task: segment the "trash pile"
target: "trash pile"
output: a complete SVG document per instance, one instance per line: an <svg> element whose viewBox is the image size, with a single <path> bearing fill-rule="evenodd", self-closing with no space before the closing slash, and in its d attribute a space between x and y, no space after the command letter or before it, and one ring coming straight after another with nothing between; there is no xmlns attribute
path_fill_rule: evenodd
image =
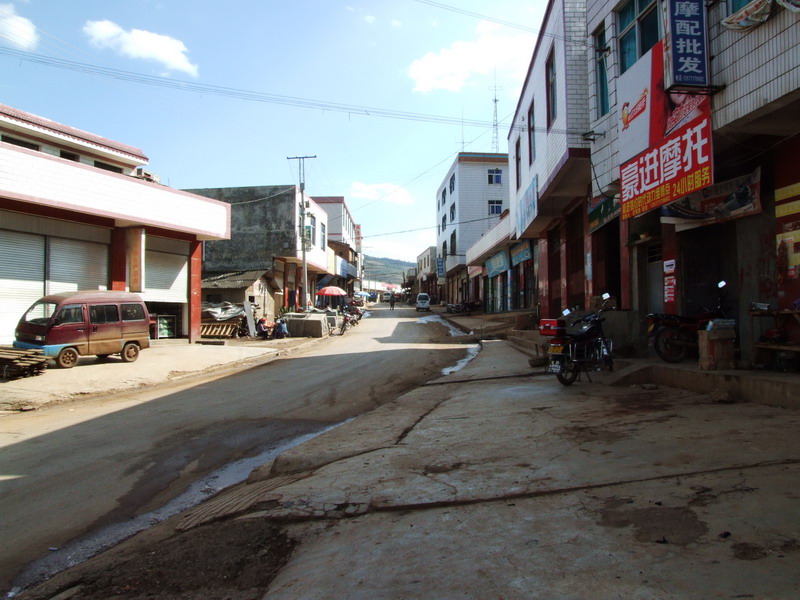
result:
<svg viewBox="0 0 800 600"><path fill-rule="evenodd" d="M248 327L246 314L244 306L227 302L221 303L203 303L201 309L201 336L213 338L228 338L248 335Z"/></svg>

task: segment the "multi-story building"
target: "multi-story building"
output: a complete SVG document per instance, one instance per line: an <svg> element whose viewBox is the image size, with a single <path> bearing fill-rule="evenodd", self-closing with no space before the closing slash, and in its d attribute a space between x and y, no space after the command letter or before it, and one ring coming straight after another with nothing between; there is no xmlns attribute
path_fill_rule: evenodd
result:
<svg viewBox="0 0 800 600"><path fill-rule="evenodd" d="M417 285L416 293L427 292L433 301L437 299L437 247L431 246L417 257L417 277L416 281Z"/></svg>
<svg viewBox="0 0 800 600"><path fill-rule="evenodd" d="M96 289L140 292L158 323L157 333L194 340L200 338L202 242L229 238L230 232L230 207L226 204L163 186L144 170L149 160L139 149L0 104L0 343L12 342L15 326L24 311L42 295L59 292Z"/></svg>
<svg viewBox="0 0 800 600"><path fill-rule="evenodd" d="M509 160L509 214L467 252L469 266L484 266L489 310L495 312L517 309L534 309L540 306L543 314L559 314L562 306L583 304L587 277L584 251L585 201L590 185L589 143L581 135L588 130L585 60L585 2L579 1L551 0L548 5L508 136Z"/></svg>
<svg viewBox="0 0 800 600"><path fill-rule="evenodd" d="M478 299L472 297L466 265L466 250L498 221L508 202L508 154L460 152L443 181L436 198L437 210L437 246L443 262L444 277L439 279L439 299L452 303Z"/></svg>
<svg viewBox="0 0 800 600"><path fill-rule="evenodd" d="M335 256L335 265L332 271L317 284L319 285L337 285L353 294L355 281L361 278L361 272L363 263L360 246L360 226L356 224L344 198L345 197L314 197L313 201L319 205L327 214L327 244L332 249Z"/></svg>
<svg viewBox="0 0 800 600"><path fill-rule="evenodd" d="M259 271L269 278L273 301L277 306L295 310L304 309L303 295L304 265L303 245L305 240L305 274L310 302L314 302L313 294L318 280L328 274L327 213L295 185L196 189L189 192L229 204L231 211L231 234L229 240L206 242L204 249L204 271L207 275L237 271ZM305 222L305 230L301 236L301 222Z"/></svg>
<svg viewBox="0 0 800 600"><path fill-rule="evenodd" d="M800 297L800 247L796 241L800 225L800 172L797 167L800 144L800 22L797 2L725 0L708 5L698 0L629 0L621 4L610 0L587 0L588 27L589 129L594 170L589 207L589 237L586 248L592 252L590 289L599 292L602 276L618 270L620 307L631 312L632 322L651 310L692 314L713 303L718 279L728 281L728 313L737 320L743 358L756 358L751 351L765 325L750 322L749 304L757 300L788 311ZM791 318L781 323L787 335L800 341L797 323ZM607 264L598 269L600 258Z"/></svg>

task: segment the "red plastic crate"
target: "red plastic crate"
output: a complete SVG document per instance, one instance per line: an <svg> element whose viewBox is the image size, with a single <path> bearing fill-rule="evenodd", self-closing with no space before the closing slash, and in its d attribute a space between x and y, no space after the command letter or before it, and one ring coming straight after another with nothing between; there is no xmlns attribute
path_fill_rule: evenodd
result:
<svg viewBox="0 0 800 600"><path fill-rule="evenodd" d="M555 336L564 333L566 328L566 322L562 319L541 319L539 323L539 331L542 336Z"/></svg>

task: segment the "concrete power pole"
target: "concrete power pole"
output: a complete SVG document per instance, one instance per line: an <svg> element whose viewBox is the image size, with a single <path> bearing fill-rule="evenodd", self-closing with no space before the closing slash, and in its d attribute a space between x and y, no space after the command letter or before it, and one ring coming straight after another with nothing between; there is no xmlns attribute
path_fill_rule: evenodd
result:
<svg viewBox="0 0 800 600"><path fill-rule="evenodd" d="M306 201L304 193L305 186L304 181L304 163L305 159L312 159L317 157L315 156L307 156L287 157L287 160L298 160L298 166L300 186L300 220L300 236L302 248L303 282L303 288L301 302L302 310L304 313L307 309L306 295L310 296L308 288L307 259L307 244L305 227Z"/></svg>

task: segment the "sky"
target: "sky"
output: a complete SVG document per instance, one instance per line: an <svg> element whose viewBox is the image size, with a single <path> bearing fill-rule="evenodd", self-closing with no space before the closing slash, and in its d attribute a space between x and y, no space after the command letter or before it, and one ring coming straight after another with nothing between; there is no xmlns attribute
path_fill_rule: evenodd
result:
<svg viewBox="0 0 800 600"><path fill-rule="evenodd" d="M304 161L305 190L311 196L343 196L363 234L364 254L411 261L436 242L436 196L458 152L494 152L493 120L496 98L499 152L508 152L507 135L542 21L547 0L362 0L229 0L223 3L201 0L0 0L0 103L139 148L151 159L147 170L175 189L300 184L299 162L288 157L315 156Z"/></svg>

